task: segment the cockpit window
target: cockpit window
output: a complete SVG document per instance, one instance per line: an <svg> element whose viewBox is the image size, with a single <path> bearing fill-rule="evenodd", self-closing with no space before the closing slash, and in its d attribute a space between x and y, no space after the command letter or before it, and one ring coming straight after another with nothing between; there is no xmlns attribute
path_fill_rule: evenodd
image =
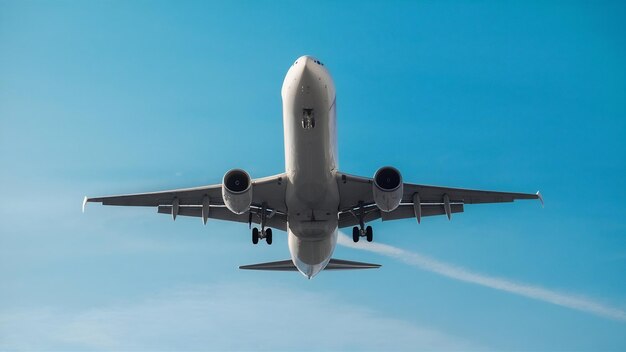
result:
<svg viewBox="0 0 626 352"><path fill-rule="evenodd" d="M324 64L320 61L315 59L312 61L319 65L324 66ZM296 60L292 66L295 65L299 64L298 63L298 60Z"/></svg>

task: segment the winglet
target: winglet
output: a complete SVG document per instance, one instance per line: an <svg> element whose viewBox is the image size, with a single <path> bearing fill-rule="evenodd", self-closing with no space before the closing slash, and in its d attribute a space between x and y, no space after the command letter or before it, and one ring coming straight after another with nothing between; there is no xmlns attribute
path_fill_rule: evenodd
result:
<svg viewBox="0 0 626 352"><path fill-rule="evenodd" d="M88 201L88 198L89 197L85 196L82 204L82 211L84 214L85 210L85 207Z"/></svg>
<svg viewBox="0 0 626 352"><path fill-rule="evenodd" d="M538 191L537 190L536 194L541 203L542 207L544 207L544 201L542 196L540 192Z"/></svg>

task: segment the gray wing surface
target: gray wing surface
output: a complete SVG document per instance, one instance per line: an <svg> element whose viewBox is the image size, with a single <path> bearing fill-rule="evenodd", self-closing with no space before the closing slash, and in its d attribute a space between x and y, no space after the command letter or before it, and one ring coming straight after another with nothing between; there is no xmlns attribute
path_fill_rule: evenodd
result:
<svg viewBox="0 0 626 352"><path fill-rule="evenodd" d="M224 206L211 206L207 218L234 222L261 224L261 217L259 216L263 208L254 206L247 212L243 214L236 214L232 212ZM286 214L276 212L272 214L270 210L265 225L269 227L281 230L286 231L287 218ZM183 216L197 217L202 218L202 207L182 207L181 205L178 215ZM172 215L172 205L162 205L158 207L158 213Z"/></svg>
<svg viewBox="0 0 626 352"><path fill-rule="evenodd" d="M152 192L110 196L86 198L86 202L98 202L104 205L125 206L134 206L155 207L161 205L171 205L175 197L179 200L180 205L202 205L202 201L205 196L208 196L211 204L218 204L223 205L221 190L221 184L207 186Z"/></svg>
<svg viewBox="0 0 626 352"><path fill-rule="evenodd" d="M101 197L86 197L83 204L83 210L86 203L91 202L102 203L103 205L156 207L159 213L172 214L172 207L174 200L178 200L179 208L178 215L183 216L202 217L202 208L204 200L208 197L209 203L208 218L230 221L248 223L260 223L260 216L264 203L268 218L267 226L283 230L286 230L286 210L285 199L286 177L285 173L277 175L253 180L252 185L253 200L250 210L243 214L234 214L225 207L221 192L222 185L218 184L198 187L151 192Z"/></svg>
<svg viewBox="0 0 626 352"><path fill-rule="evenodd" d="M350 175L342 173L337 173L337 180L340 196L339 228L354 226L360 224L356 215L361 203L364 213L364 221L367 222L379 219L385 221L409 218L416 218L414 195L418 194L422 217L446 214L443 201L445 194L449 197L451 213L459 213L464 211L464 204L471 204L512 202L519 199L539 199L543 202L540 193L522 193L490 191L423 185L408 183L403 183L403 195L400 207L390 212L382 212L375 205L373 197L373 178Z"/></svg>

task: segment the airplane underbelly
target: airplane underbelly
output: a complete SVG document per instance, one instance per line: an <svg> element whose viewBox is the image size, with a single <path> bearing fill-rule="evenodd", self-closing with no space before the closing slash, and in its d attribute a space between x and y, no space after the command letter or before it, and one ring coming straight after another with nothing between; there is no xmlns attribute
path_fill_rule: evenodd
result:
<svg viewBox="0 0 626 352"><path fill-rule="evenodd" d="M292 78L288 75L283 90L283 114L285 133L285 162L288 176L285 201L288 209L288 227L297 236L305 236L311 238L319 238L331 233L336 227L339 198L338 188L335 177L336 167L336 143L334 93L331 82L320 75L319 66L312 70L304 70Z"/></svg>
<svg viewBox="0 0 626 352"><path fill-rule="evenodd" d="M327 237L338 227L338 213L339 195L338 186L333 175L329 172L328 174L323 174L318 177L311 177L305 174L300 177L294 177L289 179L286 189L286 203L288 211L287 218L288 222L287 225L289 230L299 237L305 237L311 239L318 239Z"/></svg>
<svg viewBox="0 0 626 352"><path fill-rule="evenodd" d="M335 99L334 85L326 70L316 61L309 61L306 65L293 66L286 77L281 94L283 98L283 116L285 143L285 166L287 174L285 201L287 208L287 224L289 248L295 265L304 274L311 277L324 268L331 258L337 239L339 192L335 176L337 166Z"/></svg>

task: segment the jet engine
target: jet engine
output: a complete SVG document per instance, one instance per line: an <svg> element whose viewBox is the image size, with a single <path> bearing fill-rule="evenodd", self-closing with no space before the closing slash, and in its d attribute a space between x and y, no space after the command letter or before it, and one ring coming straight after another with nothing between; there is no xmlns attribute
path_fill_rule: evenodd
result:
<svg viewBox="0 0 626 352"><path fill-rule="evenodd" d="M229 210L236 214L242 214L249 210L252 200L252 182L248 173L240 169L234 169L227 172L224 176L222 184L222 194L224 203Z"/></svg>
<svg viewBox="0 0 626 352"><path fill-rule="evenodd" d="M402 177L399 171L392 167L383 167L378 169L374 176L373 189L373 197L377 206L381 211L390 212L396 209L400 204L403 194L403 184Z"/></svg>

